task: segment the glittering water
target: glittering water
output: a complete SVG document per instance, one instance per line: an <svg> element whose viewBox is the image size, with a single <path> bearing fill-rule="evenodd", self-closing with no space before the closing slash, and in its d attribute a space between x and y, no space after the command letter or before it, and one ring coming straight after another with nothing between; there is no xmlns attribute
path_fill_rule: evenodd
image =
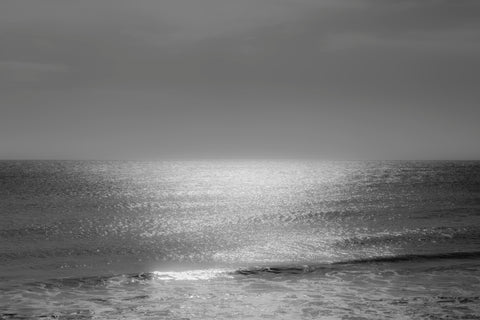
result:
<svg viewBox="0 0 480 320"><path fill-rule="evenodd" d="M81 161L2 161L0 165L0 319L35 318L96 319L166 319L247 318L306 319L310 318L381 319L480 318L480 162L301 162L289 161L107 162Z"/></svg>

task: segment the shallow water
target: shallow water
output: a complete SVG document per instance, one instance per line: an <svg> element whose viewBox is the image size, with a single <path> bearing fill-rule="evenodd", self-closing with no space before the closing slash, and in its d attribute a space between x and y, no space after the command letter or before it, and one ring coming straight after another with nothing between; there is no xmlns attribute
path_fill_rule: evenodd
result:
<svg viewBox="0 0 480 320"><path fill-rule="evenodd" d="M91 161L2 161L0 165L0 319L35 318L96 319L199 319L203 318L346 319L480 319L480 162L328 162L272 161L99 162Z"/></svg>

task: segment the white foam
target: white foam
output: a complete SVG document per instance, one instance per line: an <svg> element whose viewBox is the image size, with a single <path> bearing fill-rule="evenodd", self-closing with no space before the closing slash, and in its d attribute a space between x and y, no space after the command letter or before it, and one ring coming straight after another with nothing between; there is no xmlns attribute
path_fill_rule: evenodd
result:
<svg viewBox="0 0 480 320"><path fill-rule="evenodd" d="M207 269L205 270L200 270L178 271L172 271L168 272L154 271L153 273L156 279L161 280L209 280L215 278L221 277L226 278L232 278L232 274L231 276L226 269Z"/></svg>

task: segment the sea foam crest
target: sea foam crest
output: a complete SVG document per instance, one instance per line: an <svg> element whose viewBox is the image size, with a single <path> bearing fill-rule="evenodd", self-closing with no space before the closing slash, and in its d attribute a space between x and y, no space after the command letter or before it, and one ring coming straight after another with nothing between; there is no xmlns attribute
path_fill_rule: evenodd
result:
<svg viewBox="0 0 480 320"><path fill-rule="evenodd" d="M232 275L229 275L228 271L224 269L208 269L204 270L200 270L178 271L168 271L170 272L156 271L152 272L156 280L161 280L208 280L221 277L226 278L232 278Z"/></svg>

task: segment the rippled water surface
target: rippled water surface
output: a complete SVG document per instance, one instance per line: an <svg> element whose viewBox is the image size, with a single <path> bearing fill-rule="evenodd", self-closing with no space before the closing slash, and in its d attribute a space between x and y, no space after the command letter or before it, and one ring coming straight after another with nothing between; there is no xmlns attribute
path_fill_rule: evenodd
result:
<svg viewBox="0 0 480 320"><path fill-rule="evenodd" d="M88 319L167 319L248 318L301 319L317 318L348 319L480 319L480 162L339 162L247 161L121 162L69 161L2 161L0 168L0 319L43 318Z"/></svg>

